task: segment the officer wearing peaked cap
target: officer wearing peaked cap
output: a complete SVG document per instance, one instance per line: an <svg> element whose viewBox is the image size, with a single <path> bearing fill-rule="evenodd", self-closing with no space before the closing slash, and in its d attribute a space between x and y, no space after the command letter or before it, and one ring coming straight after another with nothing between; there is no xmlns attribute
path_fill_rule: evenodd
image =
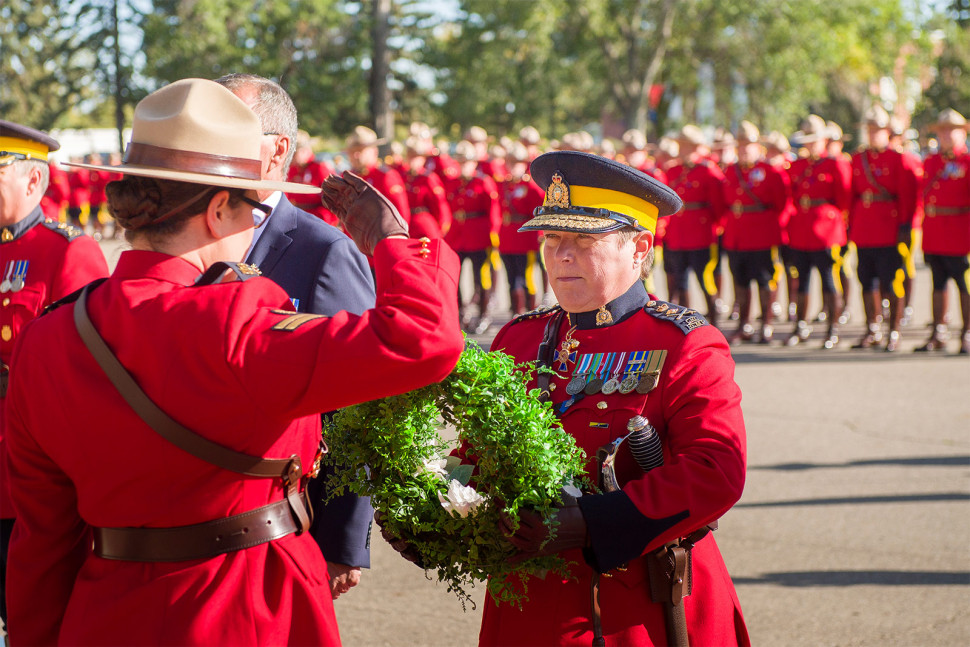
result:
<svg viewBox="0 0 970 647"><path fill-rule="evenodd" d="M59 143L44 132L9 121L0 120L0 270L3 274L0 278L0 560L0 617L7 618L4 585L7 548L14 523L14 510L9 495L5 455L7 450L4 405L9 375L18 369L12 360L13 349L22 329L48 305L93 280L107 275L107 264L97 243L75 228L44 217L40 205L49 183L48 152L59 150Z"/></svg>
<svg viewBox="0 0 970 647"><path fill-rule="evenodd" d="M594 638L625 645L666 644L664 636L689 635L695 645L749 644L737 597L713 537L705 530L740 498L745 472L745 432L729 349L723 335L694 310L658 300L645 290L641 279L651 263L653 235L658 219L668 217L681 207L681 199L669 187L624 164L590 154L562 151L543 154L531 164L531 175L545 192L545 201L520 230L543 232L543 256L559 306L517 317L499 332L491 346L524 362L538 360L556 374L536 378L535 385L546 392L563 425L590 457L649 421L662 440L663 465L644 472L624 444L615 456L616 489L564 500L557 514L558 534L546 544L546 526L525 512L517 525L507 518L502 527L514 545L527 556L560 553L570 564L572 578L531 578L527 583L529 601L520 609L486 600L480 636L480 645L589 645ZM672 580L656 581L652 592L646 572L669 555L692 553ZM675 585L677 578L693 582L684 624L664 623L665 608L684 611L683 589ZM601 470L591 460L588 475L595 483ZM591 605L590 590L595 583L599 602Z"/></svg>

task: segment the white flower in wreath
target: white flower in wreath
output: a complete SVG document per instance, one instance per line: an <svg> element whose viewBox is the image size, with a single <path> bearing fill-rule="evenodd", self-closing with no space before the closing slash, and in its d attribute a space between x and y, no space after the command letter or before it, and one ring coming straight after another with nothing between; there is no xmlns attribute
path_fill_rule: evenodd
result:
<svg viewBox="0 0 970 647"><path fill-rule="evenodd" d="M438 494L439 500L446 511L450 513L457 513L460 517L465 518L486 500L472 487L463 485L457 480L450 480L446 495Z"/></svg>
<svg viewBox="0 0 970 647"><path fill-rule="evenodd" d="M427 459L423 461L422 469L417 474L413 475L416 476L422 472L430 473L436 476L442 480L446 480L449 474L447 467L448 460L444 458L440 459Z"/></svg>

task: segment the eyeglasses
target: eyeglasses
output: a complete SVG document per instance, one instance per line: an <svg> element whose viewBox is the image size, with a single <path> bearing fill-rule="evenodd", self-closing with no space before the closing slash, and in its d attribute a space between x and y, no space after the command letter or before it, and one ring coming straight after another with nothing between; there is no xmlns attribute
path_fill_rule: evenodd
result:
<svg viewBox="0 0 970 647"><path fill-rule="evenodd" d="M253 208L263 212L266 216L254 226L254 229L258 229L265 224L272 211L272 207L242 195L240 199Z"/></svg>

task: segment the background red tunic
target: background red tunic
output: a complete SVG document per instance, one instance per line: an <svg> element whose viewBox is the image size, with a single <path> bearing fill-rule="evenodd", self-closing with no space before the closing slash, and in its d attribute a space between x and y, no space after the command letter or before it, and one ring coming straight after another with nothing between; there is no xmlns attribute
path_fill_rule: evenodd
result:
<svg viewBox="0 0 970 647"><path fill-rule="evenodd" d="M960 256L970 254L970 153L965 149L952 156L936 154L927 158L924 165L926 184L924 191L924 210L922 248L925 253Z"/></svg>
<svg viewBox="0 0 970 647"><path fill-rule="evenodd" d="M702 326L685 335L677 326L640 311L628 319L607 328L575 331L579 353L650 350L667 350L658 386L646 396L635 393L585 396L561 417L563 426L589 455L588 474L594 478L596 449L627 433L626 424L635 414L645 415L663 438L665 465L644 474L628 455L621 452L617 470L622 489L643 516L658 520L687 510L689 516L648 542L645 553L720 518L741 496L745 474L745 432L740 406L740 391L733 379L734 365L723 335L711 326ZM579 579L563 581L554 576L528 580L528 602L521 611L508 605L498 606L487 596L480 639L480 645L590 645L592 637L589 584L592 571L578 550L562 555L577 564L572 572ZM712 534L707 536L694 547L693 594L684 599L691 644L701 646L749 644L737 596ZM603 631L608 645L667 645L662 605L652 603L643 560L633 559L626 571L614 571L600 580ZM491 346L524 361L534 361L549 315L514 321L501 330ZM553 404L565 401L568 375L554 381ZM615 519L616 527L602 531L624 534L624 519ZM590 527L594 552L603 536ZM559 332L558 348L569 326L564 323Z"/></svg>
<svg viewBox="0 0 970 647"><path fill-rule="evenodd" d="M717 242L717 231L721 223L725 207L722 186L724 175L713 163L705 162L696 164L679 165L671 168L668 174L668 186L676 191L684 203L683 209L668 219L663 240L665 248L671 250L694 250L707 248Z"/></svg>
<svg viewBox="0 0 970 647"><path fill-rule="evenodd" d="M115 391L80 340L73 325L73 305L36 320L25 332L14 357L31 357L11 385L8 414L12 492L19 516L11 545L8 579L10 636L17 644L328 645L339 644L325 561L310 534L295 535L210 559L173 563L144 563L106 560L93 556L88 525L114 527L167 527L198 523L248 511L282 498L281 481L246 477L217 468L175 447L145 425ZM360 317L341 312L274 329L293 315L286 292L266 278L192 288L198 269L181 259L152 252L125 252L112 278L91 293L88 309L94 325L150 398L175 419L208 439L248 454L277 458L298 454L306 467L312 462L320 432L319 412L418 388L443 378L453 367L464 344L457 323L457 257L443 245L432 241L424 258L418 241L386 240L376 247L377 306ZM36 395L56 382L71 385L46 399Z"/></svg>
<svg viewBox="0 0 970 647"><path fill-rule="evenodd" d="M334 172L328 164L312 159L303 165L291 164L287 176L287 181L313 185L319 187L327 177ZM339 227L339 222L335 215L323 206L321 199L318 195L306 194L286 193L287 197L293 205L320 218L329 224Z"/></svg>
<svg viewBox="0 0 970 647"><path fill-rule="evenodd" d="M534 209L542 205L544 198L544 192L532 179L528 174L517 180L509 179L502 183L502 225L499 232L499 251L503 254L525 254L539 250L539 232L519 232L518 230L524 223L532 218Z"/></svg>
<svg viewBox="0 0 970 647"><path fill-rule="evenodd" d="M782 244L782 219L791 205L789 180L786 173L773 167L763 160L753 165L733 164L726 170L723 188L727 211L724 221L723 245L725 249L738 251L765 250Z"/></svg>
<svg viewBox="0 0 970 647"><path fill-rule="evenodd" d="M852 206L849 215L849 237L859 248L896 247L900 226L913 226L917 211L918 175L912 159L908 156L893 150L863 150L853 155L851 180ZM876 198L870 202L866 200L866 194L879 194L881 190L894 197L886 201ZM867 161L873 179L865 172L863 160Z"/></svg>
<svg viewBox="0 0 970 647"><path fill-rule="evenodd" d="M455 251L463 252L487 250L493 246L493 239L497 238L501 224L501 204L497 185L491 177L478 173L469 179L461 178L448 198L452 211L453 221L445 239Z"/></svg>
<svg viewBox="0 0 970 647"><path fill-rule="evenodd" d="M444 185L436 174L426 171L419 173L409 171L403 176L407 187L409 205L411 209L411 220L409 228L409 233L412 238L428 237L433 239L442 237L451 225L452 216Z"/></svg>
<svg viewBox="0 0 970 647"><path fill-rule="evenodd" d="M834 158L825 157L817 159L802 158L793 162L789 168L793 205L787 228L788 243L793 249L805 251L821 251L844 245L846 241L846 227L844 215L848 210L851 202L850 185L850 170L847 164Z"/></svg>

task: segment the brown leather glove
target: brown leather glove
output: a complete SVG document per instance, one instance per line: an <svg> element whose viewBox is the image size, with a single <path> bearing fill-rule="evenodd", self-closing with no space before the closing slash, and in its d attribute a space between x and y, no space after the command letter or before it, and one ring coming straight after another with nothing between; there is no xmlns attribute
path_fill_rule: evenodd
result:
<svg viewBox="0 0 970 647"><path fill-rule="evenodd" d="M377 244L386 237L397 235L409 236L407 223L391 202L367 182L349 171L345 171L342 176L330 175L323 183L321 196L324 206L336 215L361 252L368 256L372 255Z"/></svg>
<svg viewBox="0 0 970 647"><path fill-rule="evenodd" d="M500 514L499 527L512 544L520 551L519 555L512 557L510 561L516 562L537 557L555 554L566 550L585 547L587 535L587 525L575 498L568 497L553 515L558 522L554 538L543 546L550 533L541 515L531 511L522 511L519 515L520 525L516 531L512 531L512 520L504 510Z"/></svg>
<svg viewBox="0 0 970 647"><path fill-rule="evenodd" d="M386 542L406 559L421 568L426 569L422 559L416 548L406 540L391 533L384 527L384 523L385 515L380 511L375 511L375 521L380 529L382 536Z"/></svg>

